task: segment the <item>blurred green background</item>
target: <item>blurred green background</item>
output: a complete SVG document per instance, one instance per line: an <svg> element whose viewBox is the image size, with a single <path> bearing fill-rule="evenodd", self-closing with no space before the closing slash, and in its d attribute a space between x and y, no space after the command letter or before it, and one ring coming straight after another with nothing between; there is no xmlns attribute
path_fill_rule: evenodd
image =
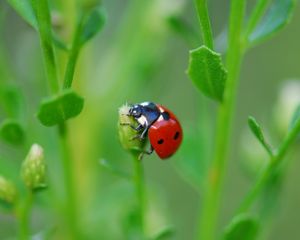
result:
<svg viewBox="0 0 300 240"><path fill-rule="evenodd" d="M120 146L117 133L118 108L126 102L132 103L150 100L164 105L173 110L180 120L187 135L196 128L198 123L206 119L211 130L205 131L212 135L214 126L215 105L200 94L185 73L188 63L188 50L201 45L201 40L193 46L189 45L177 34L173 31L168 23L168 18L172 16L180 16L198 32L198 23L192 1L182 0L127 1L123 0L103 1L107 14L107 22L103 32L84 49L77 67L74 89L85 98L84 110L78 118L70 121L70 144L72 145L81 218L80 222L88 239L123 239L123 230L126 226L126 216L130 211L134 196L132 183L110 173L99 164L100 159L104 159L130 173L132 165L130 157ZM1 0L0 55L0 74L1 88L15 87L21 91L20 111L18 117L25 129L26 141L24 145L14 146L0 141L0 173L20 182L18 169L31 144L37 142L44 147L48 166L50 190L39 195L33 211L33 233L37 233L45 228L51 228L60 211L60 201L64 194L62 187L61 166L56 133L56 129L43 127L35 117L40 100L48 94L37 34L9 7L5 1ZM290 79L300 79L300 33L299 29L300 9L298 5L290 24L275 37L253 49L247 54L242 66L229 165L228 164L219 225L220 230L230 219L234 211L254 179L245 168L248 153L243 152L244 136L247 132L247 115L254 115L274 139L275 147L281 137L274 115L284 115L285 112L274 114L281 90L284 84ZM201 214L201 196L181 176L175 163L183 160L191 155L180 152L169 160L161 162L155 154L143 159L145 169L149 208L148 225L148 232L153 234L166 225L173 225L176 230L175 239L192 239L196 231L198 214ZM299 224L300 220L299 208L300 194L298 185L300 178L298 173L300 168L299 156L295 152L288 157L295 159L288 166L281 189L279 200L272 215L273 220L265 225L267 239L279 240L284 239L296 239L300 234ZM217 37L227 28L229 1L210 0L209 7L214 34ZM62 36L68 36L68 30L60 24L72 20L72 1L51 0L56 29ZM10 239L16 234L16 223L12 215L0 213L0 239ZM66 59L61 51L57 49L59 56L59 65L62 70ZM7 117L4 111L0 108L0 122ZM257 151L250 141L246 143L253 152ZM207 144L209 149L210 139L201 137ZM205 168L205 160L199 158L201 165ZM218 46L224 46L224 42L219 42ZM250 1L249 8L254 1ZM199 145L204 144L199 140Z"/></svg>

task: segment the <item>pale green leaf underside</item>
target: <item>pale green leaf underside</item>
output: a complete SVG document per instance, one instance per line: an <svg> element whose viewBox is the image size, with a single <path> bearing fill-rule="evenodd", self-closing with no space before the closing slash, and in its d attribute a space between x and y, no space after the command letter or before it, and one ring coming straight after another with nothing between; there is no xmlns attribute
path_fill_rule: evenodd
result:
<svg viewBox="0 0 300 240"><path fill-rule="evenodd" d="M37 116L41 123L46 126L53 126L63 122L71 118L73 118L80 114L83 108L84 100L72 90L66 90L58 95L45 100L41 104Z"/></svg>
<svg viewBox="0 0 300 240"><path fill-rule="evenodd" d="M290 131L293 129L300 120L300 102L294 113L291 120L289 128Z"/></svg>
<svg viewBox="0 0 300 240"><path fill-rule="evenodd" d="M240 215L236 216L225 230L223 237L223 240L242 240L240 239L247 240L253 240L257 239L259 231L259 224L257 220L253 217L249 215L243 214L244 215Z"/></svg>
<svg viewBox="0 0 300 240"><path fill-rule="evenodd" d="M259 42L272 35L284 27L289 21L292 15L293 10L295 5L295 1L293 0L273 0L273 1L269 9L256 28L249 37L249 42L253 44Z"/></svg>
<svg viewBox="0 0 300 240"><path fill-rule="evenodd" d="M225 83L227 76L227 72L224 67L222 62L221 55L213 51L205 46L202 46L198 48L190 51L190 56L189 67L187 71L190 78L200 91L202 91L204 95L221 102L223 98L224 89L225 87Z"/></svg>

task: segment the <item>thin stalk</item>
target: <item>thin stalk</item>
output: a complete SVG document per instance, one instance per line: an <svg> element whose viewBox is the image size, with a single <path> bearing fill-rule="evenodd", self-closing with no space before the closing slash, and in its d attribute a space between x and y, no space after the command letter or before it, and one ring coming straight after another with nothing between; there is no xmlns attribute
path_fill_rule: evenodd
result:
<svg viewBox="0 0 300 240"><path fill-rule="evenodd" d="M59 91L59 86L56 67L56 62L53 45L52 38L52 34L50 16L49 8L47 0L31 0L33 8L35 12L37 19L39 31L41 46L43 51L43 55L46 72L47 77L51 92L55 94Z"/></svg>
<svg viewBox="0 0 300 240"><path fill-rule="evenodd" d="M200 22L201 30L203 38L204 46L205 44L208 48L212 49L214 48L213 37L210 21L207 4L207 1L205 0L195 0L196 7L199 21Z"/></svg>
<svg viewBox="0 0 300 240"><path fill-rule="evenodd" d="M139 226L138 225L139 231L144 240L145 220L145 200L144 181L144 175L143 164L141 160L140 161L138 155L134 154L133 157L135 171L134 176L134 181L136 194L137 202L137 214Z"/></svg>
<svg viewBox="0 0 300 240"><path fill-rule="evenodd" d="M231 128L236 98L236 91L238 83L238 79L243 52L243 42L241 36L246 3L245 0L231 0L231 8L229 36L229 46L227 58L227 62L228 76L225 90L224 99L219 108L217 124L217 128L214 155L211 167L209 171L206 186L206 191L203 206L203 212L201 213L199 239L212 240L214 236L219 209L222 186L223 178L225 170Z"/></svg>
<svg viewBox="0 0 300 240"><path fill-rule="evenodd" d="M275 156L271 158L269 164L265 169L245 198L240 207L238 211L238 213L242 213L247 211L253 204L265 186L269 178L272 173L278 166L279 165L286 154L289 148L295 141L300 132L300 122L299 120L297 124L293 129L293 130L289 132L287 136L283 142Z"/></svg>
<svg viewBox="0 0 300 240"><path fill-rule="evenodd" d="M65 204L66 218L68 225L68 231L72 238L73 239L80 239L78 227L78 220L76 196L74 185L74 179L72 159L70 151L68 144L67 133L67 126L64 122L59 125L59 133L63 164L64 179L66 191L66 199Z"/></svg>
<svg viewBox="0 0 300 240"><path fill-rule="evenodd" d="M260 20L265 12L270 2L270 0L258 0L258 1L251 15L246 28L245 35L246 39L248 39L248 37L252 32L257 25Z"/></svg>
<svg viewBox="0 0 300 240"><path fill-rule="evenodd" d="M78 58L80 52L81 46L80 41L80 37L82 29L83 22L83 18L82 16L78 24L77 25L75 33L73 40L71 49L70 54L66 68L63 87L65 89L71 88L74 77L75 69Z"/></svg>
<svg viewBox="0 0 300 240"><path fill-rule="evenodd" d="M57 73L57 68L53 44L51 25L50 16L50 12L47 0L31 0L33 8L37 17L38 26L43 54L47 76L52 93L57 94L59 90L59 87ZM64 177L66 192L65 202L66 214L69 229L68 230L71 239L80 239L79 233L77 221L78 221L76 200L76 196L74 188L73 168L70 150L68 146L67 137L67 133L66 124L62 123L59 127L59 138L62 151L62 156Z"/></svg>
<svg viewBox="0 0 300 240"><path fill-rule="evenodd" d="M28 240L31 238L30 235L30 214L32 206L33 196L33 194L30 190L26 195L24 201L18 206L17 213L16 213L19 220L19 226L18 239L21 240Z"/></svg>

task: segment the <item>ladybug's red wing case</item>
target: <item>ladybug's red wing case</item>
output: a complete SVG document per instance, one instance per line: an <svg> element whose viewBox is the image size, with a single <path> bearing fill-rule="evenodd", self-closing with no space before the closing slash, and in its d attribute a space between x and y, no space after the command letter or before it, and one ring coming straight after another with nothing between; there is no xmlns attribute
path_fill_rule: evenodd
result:
<svg viewBox="0 0 300 240"><path fill-rule="evenodd" d="M150 142L158 156L162 159L167 158L174 154L179 147L182 141L183 135L181 126L174 114L164 107L157 105L162 113L166 112L165 113L169 116L166 118L162 118L163 114L150 128L148 134Z"/></svg>

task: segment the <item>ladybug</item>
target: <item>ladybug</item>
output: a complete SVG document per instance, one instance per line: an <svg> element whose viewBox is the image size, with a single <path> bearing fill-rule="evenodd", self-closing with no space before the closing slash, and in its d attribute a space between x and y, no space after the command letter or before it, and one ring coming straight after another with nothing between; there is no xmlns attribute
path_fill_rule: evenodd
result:
<svg viewBox="0 0 300 240"><path fill-rule="evenodd" d="M161 159L165 159L168 158L176 152L182 142L183 134L181 126L175 115L169 110L163 106L156 104L152 102L144 102L142 103L130 105L128 115L133 117L137 121L138 127L130 126L139 133L135 138L144 139L148 136L151 146L149 151L143 152L150 155L154 150ZM143 156L142 152L141 158Z"/></svg>

